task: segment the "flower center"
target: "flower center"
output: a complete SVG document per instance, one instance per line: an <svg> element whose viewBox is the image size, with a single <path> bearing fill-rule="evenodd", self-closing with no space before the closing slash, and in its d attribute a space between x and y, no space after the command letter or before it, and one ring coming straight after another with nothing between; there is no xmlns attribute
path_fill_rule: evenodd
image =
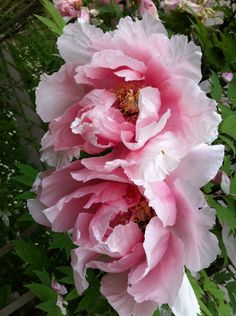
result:
<svg viewBox="0 0 236 316"><path fill-rule="evenodd" d="M123 85L116 89L115 94L119 105L120 111L124 114L128 116L135 116L137 115L139 111L138 106L138 99L140 90L140 86L138 86L133 83L126 83L128 84L123 84Z"/></svg>
<svg viewBox="0 0 236 316"><path fill-rule="evenodd" d="M143 232L151 219L152 218L155 216L155 212L154 211L148 204L148 203L145 199L141 199L134 209L134 223L135 221Z"/></svg>

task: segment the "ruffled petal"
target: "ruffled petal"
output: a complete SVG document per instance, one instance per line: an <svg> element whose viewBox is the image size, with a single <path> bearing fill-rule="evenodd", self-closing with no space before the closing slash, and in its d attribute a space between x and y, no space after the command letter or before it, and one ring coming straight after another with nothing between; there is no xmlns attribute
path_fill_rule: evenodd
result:
<svg viewBox="0 0 236 316"><path fill-rule="evenodd" d="M72 105L78 101L82 98L86 91L84 85L79 85L75 82L74 78L75 72L75 66L70 63L63 65L58 72L53 73L52 75L48 75L44 74L41 76L41 80L36 90L36 110L38 114L44 122L48 122L62 115L68 107Z"/></svg>
<svg viewBox="0 0 236 316"><path fill-rule="evenodd" d="M110 48L111 44L111 39L112 33L108 32L104 33L101 29L94 26L86 22L80 20L74 23L70 23L64 27L63 33L58 39L57 44L60 54L66 62L73 62L78 65L82 65L90 62L92 56L95 52L100 51L107 48Z"/></svg>

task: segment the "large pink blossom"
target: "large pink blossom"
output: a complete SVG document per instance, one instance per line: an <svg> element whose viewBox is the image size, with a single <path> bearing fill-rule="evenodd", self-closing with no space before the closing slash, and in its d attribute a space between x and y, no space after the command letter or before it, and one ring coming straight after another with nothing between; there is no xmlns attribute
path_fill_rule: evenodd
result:
<svg viewBox="0 0 236 316"><path fill-rule="evenodd" d="M183 281L184 265L194 272L209 266L218 253L218 244L217 239L209 230L213 227L215 216L214 210L208 207L203 194L199 189L215 176L222 162L223 156L223 145L210 146L203 144L196 147L186 155L176 169L163 181L148 183L141 187L134 185L120 169L110 172L84 168L80 161L76 161L65 167L52 172L42 173L36 181L34 189L38 192L36 199L28 202L30 212L37 222L46 225L51 226L53 231L65 231L73 229L73 242L80 246L73 251L72 260L75 281L78 292L82 293L88 286L86 278L86 268L92 268L99 269L108 273L101 281L101 290L111 304L121 316L144 316L151 315L154 310L162 304L167 303L174 308L179 308L175 303Z"/></svg>
<svg viewBox="0 0 236 316"><path fill-rule="evenodd" d="M37 111L43 120L50 123L48 132L42 140L42 159L59 167L67 163L82 150L90 154L98 154L113 147L113 152L105 163L105 168L112 170L120 166L124 169L129 178L137 184L162 180L177 167L181 160L193 147L203 143L211 143L217 136L217 127L221 118L216 112L216 103L207 97L198 85L201 78L201 53L199 47L182 35L173 36L169 39L163 24L149 14L145 14L142 20L133 21L128 17L121 19L115 31L103 33L100 29L86 23L74 23L66 26L62 35L58 40L59 52L66 62L59 72L49 76L43 76L37 90Z"/></svg>

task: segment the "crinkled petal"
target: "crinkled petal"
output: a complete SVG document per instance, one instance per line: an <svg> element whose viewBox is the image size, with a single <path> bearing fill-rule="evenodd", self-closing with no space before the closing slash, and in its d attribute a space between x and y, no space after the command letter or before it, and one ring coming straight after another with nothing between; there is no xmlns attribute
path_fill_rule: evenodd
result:
<svg viewBox="0 0 236 316"><path fill-rule="evenodd" d="M64 27L63 34L58 38L57 45L60 53L66 62L73 62L78 65L82 65L87 63L91 61L92 56L95 52L103 50L103 49L110 48L111 37L112 33L108 32L104 33L101 29L94 26L86 22L78 21L74 23L70 23Z"/></svg>

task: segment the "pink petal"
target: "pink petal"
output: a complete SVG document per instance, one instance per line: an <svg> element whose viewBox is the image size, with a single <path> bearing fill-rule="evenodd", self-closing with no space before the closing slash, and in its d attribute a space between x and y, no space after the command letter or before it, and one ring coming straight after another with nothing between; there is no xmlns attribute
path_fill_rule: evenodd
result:
<svg viewBox="0 0 236 316"><path fill-rule="evenodd" d="M104 272L115 273L119 273L125 271L126 271L132 267L140 262L144 255L143 247L141 243L135 245L130 253L119 259L116 259L108 257L102 258L101 256L101 261L98 261L98 257L97 260L90 261L87 265L88 268L98 269L104 271Z"/></svg>
<svg viewBox="0 0 236 316"><path fill-rule="evenodd" d="M140 303L148 300L152 300L162 304L166 303L171 304L176 297L179 289L181 285L183 277L183 259L184 251L182 242L169 232L169 238L168 242L166 246L166 250L163 254L162 258L156 266L141 280L136 283L134 278L132 275L132 269L129 277L129 281L130 285L128 288L128 293L134 296L135 300Z"/></svg>
<svg viewBox="0 0 236 316"><path fill-rule="evenodd" d="M214 178L223 162L224 150L224 146L220 145L215 145L209 146L205 144L201 144L190 151L181 161L178 167L170 176L167 180L172 182L175 179L181 178L183 181L187 181L191 182L195 186L199 188L203 186L207 183Z"/></svg>
<svg viewBox="0 0 236 316"><path fill-rule="evenodd" d="M183 180L176 180L174 183L175 198L178 211L176 221L174 228L175 234L183 241L185 252L185 265L192 271L198 271L208 267L216 258L219 252L218 241L215 235L209 231L215 223L215 212L207 206L202 193L199 189L195 189L189 182L183 182Z"/></svg>
<svg viewBox="0 0 236 316"><path fill-rule="evenodd" d="M95 258L96 258L97 254L96 253L86 249L80 248L78 248L71 251L71 264L73 269L74 279L75 284L78 294L82 294L88 287L89 285L86 279L86 263Z"/></svg>
<svg viewBox="0 0 236 316"><path fill-rule="evenodd" d="M75 66L70 63L63 65L59 71L51 75L42 74L41 80L37 88L36 93L36 109L38 114L44 122L48 122L62 115L69 106L81 99L85 92L85 89L83 85L79 85L75 82L74 78L75 72Z"/></svg>
<svg viewBox="0 0 236 316"><path fill-rule="evenodd" d="M79 21L74 23L71 23L64 27L63 33L58 39L57 44L60 54L66 62L74 62L78 65L82 65L88 63L91 59L93 54L98 51L111 47L111 33L105 33L99 28L95 27L95 26L83 21Z"/></svg>
<svg viewBox="0 0 236 316"><path fill-rule="evenodd" d="M155 183L148 184L144 184L144 195L148 198L149 202L149 206L151 206L155 211L155 212L159 218L162 222L164 226L170 226L175 224L176 218L176 214L177 210L176 208L175 199L173 193L166 183L164 182L153 182Z"/></svg>
<svg viewBox="0 0 236 316"><path fill-rule="evenodd" d="M127 293L127 273L117 273L115 274L108 274L102 278L101 285L101 292L107 299L114 309L118 312L120 316L148 316L153 314L153 312L157 309L158 305L156 302L150 301L146 301L142 303L137 303L131 295Z"/></svg>

